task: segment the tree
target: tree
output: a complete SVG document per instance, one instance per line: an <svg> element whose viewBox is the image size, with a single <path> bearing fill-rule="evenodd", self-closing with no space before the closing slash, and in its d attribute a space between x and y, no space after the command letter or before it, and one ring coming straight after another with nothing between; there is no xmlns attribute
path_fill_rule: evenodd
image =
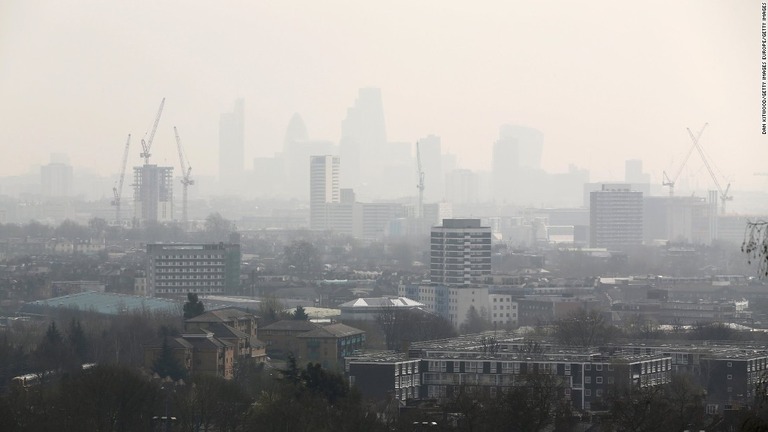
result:
<svg viewBox="0 0 768 432"><path fill-rule="evenodd" d="M187 297L188 299L183 306L183 315L185 319L189 319L195 317L205 312L205 308L202 302L198 299L198 295L195 293L188 293Z"/></svg>
<svg viewBox="0 0 768 432"><path fill-rule="evenodd" d="M485 331L490 329L490 324L487 319L483 318L476 308L472 305L467 312L465 320L461 325L461 333L465 334L478 333Z"/></svg>
<svg viewBox="0 0 768 432"><path fill-rule="evenodd" d="M206 238L210 241L221 242L228 241L230 234L236 230L236 228L233 222L224 218L220 213L211 213L205 220L205 230Z"/></svg>
<svg viewBox="0 0 768 432"><path fill-rule="evenodd" d="M89 348L88 340L79 320L72 318L68 331L67 337L75 358L79 364L87 362L89 358Z"/></svg>
<svg viewBox="0 0 768 432"><path fill-rule="evenodd" d="M296 309L293 315L293 319L296 320L305 321L309 320L309 316L308 315L303 307L299 305Z"/></svg>
<svg viewBox="0 0 768 432"><path fill-rule="evenodd" d="M187 373L186 369L181 364L174 354L167 337L164 337L161 348L160 354L153 363L152 370L162 378L169 377L175 381L186 377Z"/></svg>
<svg viewBox="0 0 768 432"><path fill-rule="evenodd" d="M287 273L304 277L311 277L320 272L321 268L320 255L317 249L312 243L302 240L300 241L295 241L285 247L283 255L283 267Z"/></svg>
<svg viewBox="0 0 768 432"><path fill-rule="evenodd" d="M568 345L583 347L592 347L607 343L613 338L616 329L606 321L605 316L599 311L592 309L588 310L583 308L574 312L566 318L558 320L554 323L554 335L559 342Z"/></svg>

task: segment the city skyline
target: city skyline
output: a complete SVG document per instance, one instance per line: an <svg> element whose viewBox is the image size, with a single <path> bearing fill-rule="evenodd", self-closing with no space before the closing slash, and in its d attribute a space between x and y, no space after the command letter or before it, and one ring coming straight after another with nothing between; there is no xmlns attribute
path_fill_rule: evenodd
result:
<svg viewBox="0 0 768 432"><path fill-rule="evenodd" d="M293 6L236 4L233 8L211 9L198 4L158 5L145 2L115 6L86 1L73 4L12 2L1 5L0 58L5 68L0 69L0 113L6 121L0 128L0 140L11 155L0 166L3 175L19 175L47 162L49 153L68 153L73 165L108 175L118 172L125 134L135 136L129 167L138 164L137 142L151 125L158 100L168 97L154 147L157 164L176 166L172 126L179 126L195 174L217 176L218 119L238 97L245 99L245 168L257 157L270 157L281 150L286 127L293 113L301 114L313 139L341 142L342 122L359 89L374 86L381 90L388 141L412 143L431 134L440 137L443 150L457 155L459 168L490 170L492 149L503 124L533 127L545 135L541 166L550 173L567 172L569 162L591 171L593 181L621 180L626 159L642 159L653 183L661 182L661 170L675 171L691 144L685 127L697 130L707 121L711 124L700 141L733 189L764 189L766 178L754 176L766 154L759 128L759 72L759 13L747 2L725 6L716 2L649 2L624 6L601 0L580 6L562 2L545 5L525 1L485 8L456 3L394 3L385 9L355 4L298 2ZM701 162L692 157L691 170L703 183L708 181ZM145 18L139 32L128 17Z"/></svg>

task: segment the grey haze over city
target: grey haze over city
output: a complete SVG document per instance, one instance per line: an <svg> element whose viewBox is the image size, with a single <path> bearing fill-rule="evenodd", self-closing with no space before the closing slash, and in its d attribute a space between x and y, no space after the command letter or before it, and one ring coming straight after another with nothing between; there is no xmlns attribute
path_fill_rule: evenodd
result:
<svg viewBox="0 0 768 432"><path fill-rule="evenodd" d="M768 178L757 176L767 155L760 129L759 88L759 17L752 2L701 1L621 3L609 1L571 2L385 2L229 2L215 6L201 2L183 2L13 1L0 4L0 116L0 140L5 151L0 166L4 177L37 173L53 153L65 153L76 172L111 176L102 194L109 198L127 133L134 134L129 166L139 165L139 142L151 128L158 103L165 96L166 104L153 147L154 163L178 166L172 126L177 126L198 184L190 194L221 192L218 186L219 115L232 110L235 99L244 99L243 169L252 171L254 158L269 158L284 151L286 129L295 112L304 120L307 139L338 146L343 137L342 124L362 88L380 88L384 131L381 145L396 144L395 158L408 156L408 187L389 195L415 194L415 142L430 135L439 136L442 152L455 156L455 167L490 173L494 147L503 124L533 127L544 135L539 167L550 174L567 173L570 166L589 171L590 181L623 181L625 159L641 159L653 185L662 185L662 172L676 173L691 146L686 127L696 132L709 121L701 141L724 185L730 182L732 191L764 191ZM714 186L701 160L695 152L682 170L677 186L680 193L703 195ZM440 200L441 173L425 171L427 197ZM743 197L730 203L734 210L752 210ZM341 157L342 188L351 165Z"/></svg>

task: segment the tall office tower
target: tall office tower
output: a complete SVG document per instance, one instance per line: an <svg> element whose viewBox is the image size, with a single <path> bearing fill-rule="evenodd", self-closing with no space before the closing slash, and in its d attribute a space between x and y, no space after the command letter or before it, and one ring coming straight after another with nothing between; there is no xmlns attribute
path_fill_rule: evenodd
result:
<svg viewBox="0 0 768 432"><path fill-rule="evenodd" d="M140 167L134 167L134 224L143 225L148 222L166 222L173 221L173 167L159 167L155 165L144 165Z"/></svg>
<svg viewBox="0 0 768 432"><path fill-rule="evenodd" d="M71 166L68 162L66 156L53 154L50 163L41 167L41 177L42 195L46 197L66 197L70 195L73 181L73 170Z"/></svg>
<svg viewBox="0 0 768 432"><path fill-rule="evenodd" d="M441 201L445 196L445 176L443 168L441 141L440 136L430 135L419 140L420 155L423 171L425 175L425 188L424 195L426 201Z"/></svg>
<svg viewBox="0 0 768 432"><path fill-rule="evenodd" d="M213 243L215 244L147 244L147 293L151 296L177 296L189 293L212 294L235 293L239 286L241 253L239 244Z"/></svg>
<svg viewBox="0 0 768 432"><path fill-rule="evenodd" d="M229 191L236 191L240 189L243 177L244 165L244 99L237 99L234 104L233 112L221 113L219 127L219 179L221 187Z"/></svg>
<svg viewBox="0 0 768 432"><path fill-rule="evenodd" d="M543 134L536 129L520 126L505 125L500 128L500 137L493 146L492 176L494 198L503 202L512 202L522 204L530 204L526 202L537 195L536 182L531 180L531 176L539 173L543 146Z"/></svg>
<svg viewBox="0 0 768 432"><path fill-rule="evenodd" d="M622 184L603 184L601 190L590 193L590 247L615 248L620 249L643 244L643 193L631 189L630 185Z"/></svg>
<svg viewBox="0 0 768 432"><path fill-rule="evenodd" d="M359 90L358 96L353 106L348 109L346 117L343 121L340 145L340 155L345 162L344 178L342 179L346 187L351 187L358 191L364 189L364 185L370 180L376 180L380 166L387 161L382 159L381 155L386 153L384 149L387 143L385 122L381 92L379 88L364 88Z"/></svg>
<svg viewBox="0 0 768 432"><path fill-rule="evenodd" d="M468 285L476 278L491 274L491 227L482 227L480 219L444 219L442 226L436 226L431 228L430 279L433 284L448 285Z"/></svg>
<svg viewBox="0 0 768 432"><path fill-rule="evenodd" d="M341 203L339 186L340 158L337 156L325 155L310 157L310 229L321 230L330 229L329 212L329 204Z"/></svg>

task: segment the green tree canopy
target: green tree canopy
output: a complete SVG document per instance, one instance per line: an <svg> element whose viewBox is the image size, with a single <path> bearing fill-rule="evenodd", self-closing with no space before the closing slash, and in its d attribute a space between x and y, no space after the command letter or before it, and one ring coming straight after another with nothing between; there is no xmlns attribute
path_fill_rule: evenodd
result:
<svg viewBox="0 0 768 432"><path fill-rule="evenodd" d="M195 317L204 313L205 309L203 303L199 299L197 293L188 293L187 297L188 301L184 303L183 308L184 319L189 319Z"/></svg>
<svg viewBox="0 0 768 432"><path fill-rule="evenodd" d="M299 305L294 312L293 317L294 320L300 320L305 321L309 320L309 316L308 315L303 307Z"/></svg>

